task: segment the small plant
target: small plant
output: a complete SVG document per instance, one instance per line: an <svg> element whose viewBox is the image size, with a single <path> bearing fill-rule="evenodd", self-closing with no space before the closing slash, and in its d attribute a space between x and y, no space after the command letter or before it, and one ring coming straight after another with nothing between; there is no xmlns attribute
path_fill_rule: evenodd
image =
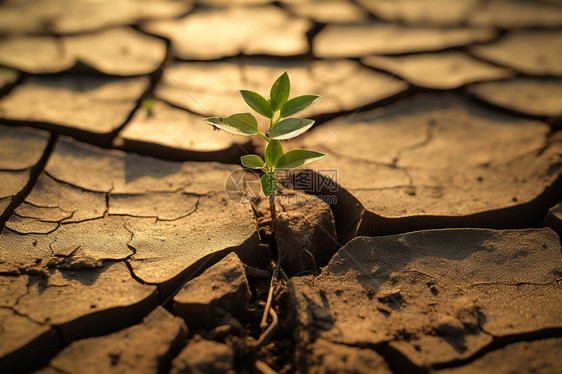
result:
<svg viewBox="0 0 562 374"><path fill-rule="evenodd" d="M226 117L213 117L203 120L217 129L221 129L233 134L247 136L258 135L267 142L264 159L257 155L246 155L241 157L241 164L247 168L261 170L265 173L261 177L261 186L264 193L269 199L271 214L271 230L275 233L274 221L276 217L274 195L277 188L277 172L296 168L327 157L324 153L303 149L292 150L284 153L280 140L291 139L305 132L314 124L314 120L291 117L312 105L322 97L315 95L304 95L295 97L289 100L290 88L289 75L285 72L272 84L269 100L255 92L244 90L239 91L246 103L256 112L269 120L268 130L264 133L259 130L256 118L250 113L239 113ZM281 265L282 255L279 251L277 261L272 273L268 296L260 327L266 329L268 317L271 313L273 319L271 324L258 340L257 347L263 346L277 326L277 318L275 312L271 307L274 283L281 271Z"/></svg>
<svg viewBox="0 0 562 374"><path fill-rule="evenodd" d="M145 98L142 102L142 107L146 110L147 114L147 118L148 116L149 118L153 116L154 106L155 102L154 99L150 98Z"/></svg>
<svg viewBox="0 0 562 374"><path fill-rule="evenodd" d="M326 154L310 150L302 149L293 150L283 153L283 149L280 141L293 138L305 132L314 124L314 120L291 117L312 105L322 97L315 95L304 95L295 97L289 100L290 88L290 80L288 75L285 71L273 84L270 91L270 100L266 99L258 93L246 90L240 90L241 95L247 104L256 112L269 120L269 129L264 133L259 130L256 118L250 113L239 113L226 117L216 117L206 118L204 121L213 126L236 135L250 136L257 135L264 139L267 143L265 150L265 160L256 154L241 156L241 164L247 168L261 170L265 173L261 178L261 186L265 195L269 197L272 219L272 223L275 218L274 194L277 187L277 179L276 172L290 170L324 158Z"/></svg>

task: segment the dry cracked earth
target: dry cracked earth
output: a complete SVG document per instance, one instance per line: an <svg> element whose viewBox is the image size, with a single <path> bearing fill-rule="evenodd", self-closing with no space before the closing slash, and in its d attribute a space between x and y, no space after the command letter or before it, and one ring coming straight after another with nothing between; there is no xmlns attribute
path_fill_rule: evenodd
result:
<svg viewBox="0 0 562 374"><path fill-rule="evenodd" d="M562 204L562 2L555 0L321 0L313 1L283 0L121 0L117 1L7 0L0 3L0 368L2 373L401 373L559 373L562 366ZM237 90L244 88L266 94L270 85L285 70L291 76L292 96L313 93L324 98L302 114L317 121L304 136L284 143L285 149L307 147L329 153L313 170L294 173L280 192L274 238L267 203L241 204L225 195L225 184L243 154L264 152L260 142L213 131L201 118L248 111ZM286 276L274 282L271 318L260 328L274 261L280 252ZM317 184L302 187L308 177Z"/></svg>

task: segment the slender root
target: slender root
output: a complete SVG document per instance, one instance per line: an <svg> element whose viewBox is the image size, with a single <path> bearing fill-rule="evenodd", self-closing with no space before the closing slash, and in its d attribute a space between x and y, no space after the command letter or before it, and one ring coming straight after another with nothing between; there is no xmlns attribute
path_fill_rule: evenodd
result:
<svg viewBox="0 0 562 374"><path fill-rule="evenodd" d="M309 258L311 261L314 269L313 269L315 273L317 270L316 261L315 257L308 249L304 248L301 249L309 256ZM304 265L302 261L302 257L300 259L301 261L301 265L302 263L304 268Z"/></svg>
<svg viewBox="0 0 562 374"><path fill-rule="evenodd" d="M274 193L269 196L269 200L271 217L271 231L274 236L275 234L275 220L276 216L275 197L274 199L275 194Z"/></svg>
<svg viewBox="0 0 562 374"><path fill-rule="evenodd" d="M260 325L261 330L267 328L267 318L270 309L273 296L274 282L278 279L280 272L284 279L288 280L288 278L281 266L281 262L284 258L279 250L278 255L277 262L272 264L273 269L270 284L268 295L264 312Z"/></svg>
<svg viewBox="0 0 562 374"><path fill-rule="evenodd" d="M288 282L289 280L289 278L285 272L280 266L279 268L279 273L284 280Z"/></svg>
<svg viewBox="0 0 562 374"><path fill-rule="evenodd" d="M278 323L278 317L275 311L272 308L268 310L272 318L272 321L268 328L262 334L259 338L256 344L256 348L258 349L267 343L275 331L277 327Z"/></svg>
<svg viewBox="0 0 562 374"><path fill-rule="evenodd" d="M267 317L269 313L273 296L274 287L274 283L278 276L279 271L279 267L275 266L272 273L269 290L265 308L263 316L261 321L260 326L261 329L265 329L267 326Z"/></svg>
<svg viewBox="0 0 562 374"><path fill-rule="evenodd" d="M257 360L255 364L255 367L257 371L263 374L277 374L277 372L264 362L260 360Z"/></svg>
<svg viewBox="0 0 562 374"><path fill-rule="evenodd" d="M275 314L276 319L276 314L271 308L272 298L273 300L274 285L279 276L280 270L285 278L286 275L281 268L281 263L282 257L280 252L278 252L278 257L277 262L273 264L273 270L271 278L269 290L267 299L266 304L260 325L260 327L263 331L268 325L267 320L269 314L273 313L272 316ZM275 234L275 223L276 213L275 200L274 198L275 194L271 194L269 197L269 201L271 213L271 230L274 236ZM269 327L267 331L265 332L269 331Z"/></svg>

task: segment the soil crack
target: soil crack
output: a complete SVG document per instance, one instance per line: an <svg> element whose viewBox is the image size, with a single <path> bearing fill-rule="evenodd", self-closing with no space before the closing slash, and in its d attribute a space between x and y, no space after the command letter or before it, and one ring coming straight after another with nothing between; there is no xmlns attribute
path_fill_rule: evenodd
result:
<svg viewBox="0 0 562 374"><path fill-rule="evenodd" d="M0 216L0 234L5 226L5 224L12 215L17 207L24 201L38 181L40 175L43 171L58 139L58 135L54 134L51 134L46 147L41 157L37 163L30 168L30 172L29 179L25 187L14 196L6 209Z"/></svg>

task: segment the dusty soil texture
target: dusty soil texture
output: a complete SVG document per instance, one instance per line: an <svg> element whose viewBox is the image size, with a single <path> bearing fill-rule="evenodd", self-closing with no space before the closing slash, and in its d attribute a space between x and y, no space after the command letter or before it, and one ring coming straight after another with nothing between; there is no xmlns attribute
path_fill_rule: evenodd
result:
<svg viewBox="0 0 562 374"><path fill-rule="evenodd" d="M426 228L453 227L514 227L535 224L558 198L562 155L562 146L557 135L545 123L496 112L464 101L453 95L422 95L382 111L377 110L355 116L354 121L342 127L338 119L331 121L297 140L294 146L323 150L331 155L317 164L320 172L336 170L340 190L336 193L345 203L345 208L339 211L339 203L334 213L342 241L356 234L366 235L394 233Z"/></svg>
<svg viewBox="0 0 562 374"><path fill-rule="evenodd" d="M558 39L562 36L562 31L541 31L534 30L530 31L519 31L508 34L503 38L496 42L484 45L478 45L470 48L470 52L476 56L488 61L511 68L523 74L538 76L554 76L558 77L562 76L562 68L558 63L562 55L562 46L558 43L552 43L553 40Z"/></svg>
<svg viewBox="0 0 562 374"><path fill-rule="evenodd" d="M62 372L83 373L113 373L134 372L138 373L149 372L160 372L168 369L170 359L177 354L181 346L182 340L187 336L187 329L181 318L173 316L161 307L157 307L139 324L106 336L85 339L74 342L65 348L51 360L49 366Z"/></svg>
<svg viewBox="0 0 562 374"><path fill-rule="evenodd" d="M562 329L560 304L562 300L558 285L562 270L559 238L551 229L509 230L501 231L464 229L423 231L386 237L357 237L340 249L320 275L295 278L288 283L298 325L297 335L304 372L316 363L307 357L310 347L314 356L316 341L327 340L360 350L366 346L385 353L391 367L397 370L415 370L457 365L498 344L534 335L543 337Z"/></svg>
<svg viewBox="0 0 562 374"><path fill-rule="evenodd" d="M263 82L272 82L286 70L291 78L291 92L296 96L314 92L324 97L318 103L302 112L302 116L311 117L352 111L361 106L369 106L404 93L409 88L407 83L397 80L392 80L385 84L388 79L387 75L367 68L354 61L342 59L310 62L305 59L292 59L286 64L280 64L277 60L269 58L257 58L246 64L241 61L233 60L206 63L198 62L179 62L171 66L168 72L155 87L155 96L174 105L205 116L215 115L222 116L226 113L246 112L248 107L241 98L238 87L245 87L265 94ZM184 88L197 97L196 101L184 93ZM377 88L377 96L370 95ZM212 80L216 80L212 86L207 83ZM344 91L347 95L340 95Z"/></svg>
<svg viewBox="0 0 562 374"><path fill-rule="evenodd" d="M514 73L510 70L479 61L464 53L458 52L446 52L437 54L430 53L396 57L386 56L371 56L361 59L364 63L375 68L384 70L390 73L396 71L398 75L416 86L431 89L454 89L472 82L478 82L492 80L498 80L512 77Z"/></svg>
<svg viewBox="0 0 562 374"><path fill-rule="evenodd" d="M194 60L208 60L237 55L241 53L249 55L262 54L268 54L278 56L285 56L302 55L307 51L308 47L306 32L311 26L311 22L304 19L290 17L290 15L275 6L268 5L263 7L247 8L212 8L201 11L196 11L181 19L175 20L165 20L149 22L141 26L145 31L168 38L173 41L173 54L181 59Z"/></svg>
<svg viewBox="0 0 562 374"><path fill-rule="evenodd" d="M110 26L125 25L130 25L141 21L172 18L180 16L190 11L194 4L190 2L173 0L169 1L153 0L122 0L115 2L69 2L65 0L36 0L29 2L10 2L4 5L2 10L0 33L5 34L34 34L38 33L51 34L77 34L100 30Z"/></svg>
<svg viewBox="0 0 562 374"><path fill-rule="evenodd" d="M417 25L448 26L454 26L460 24L464 24L470 12L474 12L478 0L464 0L452 2L444 0L425 0L421 1L403 0L396 1L386 0L374 2L367 0L358 0L357 3L369 10L378 18L386 21Z"/></svg>
<svg viewBox="0 0 562 374"><path fill-rule="evenodd" d="M22 84L15 87L0 103L0 117L9 123L24 124L32 123L47 130L59 132L82 138L89 138L93 141L106 142L124 125L133 109L137 106L137 102L149 86L149 79L144 77L123 79L108 77L96 77L89 75L69 75L62 77L29 77Z"/></svg>
<svg viewBox="0 0 562 374"><path fill-rule="evenodd" d="M252 151L252 145L247 137L237 136L221 132L214 131L211 126L202 127L201 124L204 117L173 106L157 99L148 110L145 103L143 108L137 111L113 143L117 146L127 151L149 154L168 159L181 160L211 161L230 162L247 153Z"/></svg>
<svg viewBox="0 0 562 374"><path fill-rule="evenodd" d="M251 295L243 264L235 253L231 253L223 259L203 272L200 276L187 282L174 297L174 312L183 318L190 327L212 322L227 313L237 317L244 316Z"/></svg>
<svg viewBox="0 0 562 374"><path fill-rule="evenodd" d="M550 208L546 218L546 221L550 227L554 230L560 235L562 234L562 205L559 203L554 206Z"/></svg>
<svg viewBox="0 0 562 374"><path fill-rule="evenodd" d="M31 36L27 37L16 36L5 41L0 48L0 63L9 67L36 74L55 73L67 70L76 66L76 70L84 70L93 69L104 74L130 76L153 73L163 61L166 51L166 47L163 41L153 37L147 36L130 28L124 27L105 30L98 33L84 35L68 36L60 38ZM153 59L145 59L148 54Z"/></svg>
<svg viewBox="0 0 562 374"><path fill-rule="evenodd" d="M17 128L15 129L0 125L0 178L2 182L0 185L0 224L3 224L9 216L11 212L21 201L26 192L26 188L30 187L34 175L44 166L45 160L44 155L49 145L49 135L45 132L24 127Z"/></svg>
<svg viewBox="0 0 562 374"><path fill-rule="evenodd" d="M421 1L403 0L396 1L386 0L374 2L367 0L358 0L358 3L371 10L378 17L386 21L402 22L407 24L420 25L453 26L459 24L466 24L478 26L496 27L500 29L511 29L536 27L553 28L562 26L562 17L559 13L558 3L537 2L498 0L493 0L482 2L475 0L464 0L452 2L444 0L425 0Z"/></svg>
<svg viewBox="0 0 562 374"><path fill-rule="evenodd" d="M195 374L214 373L222 373L226 374L235 373L233 369L234 353L232 348L225 344L213 341L195 339L189 343L187 347L182 350L172 362L171 374L191 373Z"/></svg>
<svg viewBox="0 0 562 374"><path fill-rule="evenodd" d="M19 77L19 73L17 71L9 69L1 68L0 69L0 93L4 91L6 87L10 86L11 85L16 82L16 81Z"/></svg>
<svg viewBox="0 0 562 374"><path fill-rule="evenodd" d="M492 40L496 35L494 30L490 28L468 28L464 27L452 28L444 32L440 28L424 26L414 27L378 22L362 25L328 25L315 37L314 52L318 57L329 58L358 57L374 54L400 54L416 52L427 52L485 42Z"/></svg>
<svg viewBox="0 0 562 374"><path fill-rule="evenodd" d="M280 187L276 199L276 215L274 225L275 235L274 239L276 251L281 254L281 263L284 271L291 275L300 274L304 272L316 272L318 264L325 265L337 250L338 244L333 215L329 205L320 198L301 191ZM269 200L264 198L255 203L255 207L258 224L262 230L262 237L268 238L272 236L272 224ZM285 181L290 185L290 181Z"/></svg>
<svg viewBox="0 0 562 374"><path fill-rule="evenodd" d="M287 1L282 1L283 5L292 13L299 17L308 18L319 23L332 24L363 23L368 22L370 18L368 13L353 3L345 0L319 0L303 2L299 1L289 0Z"/></svg>
<svg viewBox="0 0 562 374"><path fill-rule="evenodd" d="M445 373L449 374L458 373L504 373L522 372L535 373L544 373L553 374L559 371L559 354L562 347L562 341L559 337L528 342L519 342L508 345L505 347L489 353L469 364L462 367L448 369L437 371L437 373Z"/></svg>
<svg viewBox="0 0 562 374"><path fill-rule="evenodd" d="M562 99L562 80L558 79L530 78L520 78L507 81L481 83L470 86L468 91L478 98L493 105L526 115L542 118L560 123L562 119L562 109L559 104Z"/></svg>
<svg viewBox="0 0 562 374"><path fill-rule="evenodd" d="M562 365L562 267L560 238L562 231L562 3L558 0L146 0L9 0L0 2L0 373L219 373L270 374L315 373L557 373ZM328 153L325 159L279 177L274 222L265 197L254 194L259 176L239 167L241 155L265 152L261 138L229 135L202 122L205 117L251 112L238 91L245 88L269 97L272 82L286 70L291 78L291 97L315 93L323 98L297 115L316 122L303 136L282 142L283 149L308 148ZM260 129L267 132L268 122L257 115Z"/></svg>

